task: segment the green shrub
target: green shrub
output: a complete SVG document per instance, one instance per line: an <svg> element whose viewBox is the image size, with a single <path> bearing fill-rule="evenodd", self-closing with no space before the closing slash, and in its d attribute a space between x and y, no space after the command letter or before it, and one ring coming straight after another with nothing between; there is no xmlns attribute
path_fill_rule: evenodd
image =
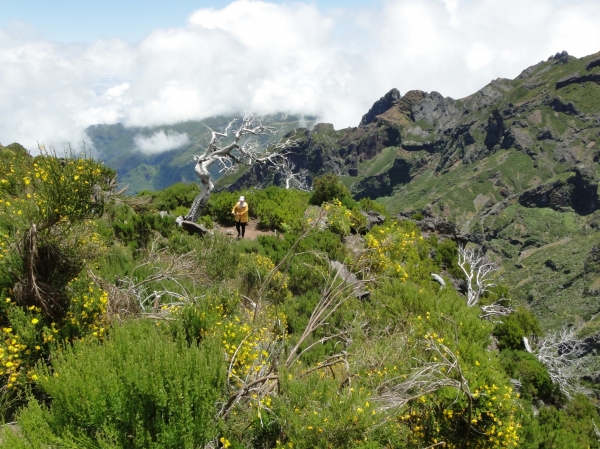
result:
<svg viewBox="0 0 600 449"><path fill-rule="evenodd" d="M200 239L194 238L192 248L196 248L198 256L198 265L203 266L210 279L214 282L220 282L226 279L230 279L235 277L238 270L240 259L240 253L234 240L218 232L215 232L211 235L209 234Z"/></svg>
<svg viewBox="0 0 600 449"><path fill-rule="evenodd" d="M210 216L206 215L202 215L204 216L201 216L198 222L200 224L204 226L208 229L212 229L214 225L214 224Z"/></svg>
<svg viewBox="0 0 600 449"><path fill-rule="evenodd" d="M200 186L195 183L180 183L182 182L171 185L157 194L155 201L157 209L162 210L172 211L179 207L184 207L189 209L194 199L201 191ZM141 192L137 195L140 196Z"/></svg>
<svg viewBox="0 0 600 449"><path fill-rule="evenodd" d="M310 204L319 206L325 202L330 202L335 199L342 201L343 199L351 196L349 190L342 184L337 176L332 174L327 174L323 176L315 178L313 184L314 189L309 201Z"/></svg>
<svg viewBox="0 0 600 449"><path fill-rule="evenodd" d="M452 239L447 239L433 247L436 249L436 261L440 267L445 269L454 277L460 279L465 279L465 275L461 268L458 265L458 249L456 244Z"/></svg>
<svg viewBox="0 0 600 449"><path fill-rule="evenodd" d="M416 212L412 214L410 218L417 221L420 221L424 219L424 216L422 212Z"/></svg>
<svg viewBox="0 0 600 449"><path fill-rule="evenodd" d="M211 196L203 213L210 216L223 226L233 226L235 223L234 217L231 212L234 206L239 199L240 193L236 192L222 191L224 192L213 193ZM246 198L250 207L249 212L250 216L253 216L253 205L249 198Z"/></svg>
<svg viewBox="0 0 600 449"><path fill-rule="evenodd" d="M494 336L498 339L498 346L500 350L506 349L523 350L524 349L523 337L539 336L541 332L538 320L529 310L523 307L518 307L515 312L503 318L501 323L497 324L493 332Z"/></svg>
<svg viewBox="0 0 600 449"><path fill-rule="evenodd" d="M153 238L155 231L164 237L168 237L176 228L174 218L170 216L162 216L158 213L142 214L133 213L133 211L125 212L127 206L123 206L122 211L113 223L113 227L115 235L123 244L132 246L133 249L141 249L146 247Z"/></svg>
<svg viewBox="0 0 600 449"><path fill-rule="evenodd" d="M374 212L385 216L389 215L384 205L376 202L367 197L360 199L359 204L362 211L369 212Z"/></svg>
<svg viewBox="0 0 600 449"><path fill-rule="evenodd" d="M309 194L305 192L293 189L284 189L273 186L263 190L251 191L250 198L254 204L250 203L253 215L260 219L259 226L263 229L276 229L283 232L300 232L302 228L304 212L308 203Z"/></svg>
<svg viewBox="0 0 600 449"><path fill-rule="evenodd" d="M529 449L547 448L552 449L572 449L591 448L596 449L600 448L595 425L600 419L596 406L586 396L578 395L562 409L551 406L540 407L535 416L530 409L528 414L523 414L523 425L520 448Z"/></svg>
<svg viewBox="0 0 600 449"><path fill-rule="evenodd" d="M555 388L544 365L533 355L524 351L514 350L505 350L500 353L501 363L506 373L511 377L520 381L522 385L520 390L522 398L529 401L539 398L545 401L552 401L555 394Z"/></svg>
<svg viewBox="0 0 600 449"><path fill-rule="evenodd" d="M223 357L218 344L211 339L205 339L199 344L186 342L185 332L165 333L153 322L130 322L112 329L110 339L107 343L76 342L72 347L66 346L52 356L52 368L38 367L39 389L52 400L49 406L42 406L33 399L19 416L20 433L5 432L0 439L2 448L70 447L107 448L193 448L202 447L217 436L216 402L223 398L226 372Z"/></svg>
<svg viewBox="0 0 600 449"><path fill-rule="evenodd" d="M348 209L352 210L353 209L360 209L360 204L352 198L348 196L349 197L345 197L340 200L342 205Z"/></svg>

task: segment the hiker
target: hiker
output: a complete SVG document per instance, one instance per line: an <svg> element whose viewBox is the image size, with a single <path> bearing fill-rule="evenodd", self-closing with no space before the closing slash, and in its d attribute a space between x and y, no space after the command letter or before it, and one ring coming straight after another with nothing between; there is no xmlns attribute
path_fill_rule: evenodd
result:
<svg viewBox="0 0 600 449"><path fill-rule="evenodd" d="M232 214L234 215L236 228L238 234L237 237L239 239L244 237L245 233L245 229L248 222L248 212L249 208L248 204L245 200L244 196L240 196L239 201L235 205L232 210Z"/></svg>

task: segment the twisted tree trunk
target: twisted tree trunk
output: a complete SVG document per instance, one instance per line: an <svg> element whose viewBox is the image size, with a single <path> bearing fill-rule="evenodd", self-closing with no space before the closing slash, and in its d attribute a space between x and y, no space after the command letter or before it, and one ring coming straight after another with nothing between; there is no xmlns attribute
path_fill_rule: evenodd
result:
<svg viewBox="0 0 600 449"><path fill-rule="evenodd" d="M208 168L213 160L209 160L207 161L198 161L195 167L195 171L200 179L202 186L202 192L196 196L187 215L182 218L186 221L197 222L210 198L211 193L214 189L214 185L210 178L210 173L208 172Z"/></svg>

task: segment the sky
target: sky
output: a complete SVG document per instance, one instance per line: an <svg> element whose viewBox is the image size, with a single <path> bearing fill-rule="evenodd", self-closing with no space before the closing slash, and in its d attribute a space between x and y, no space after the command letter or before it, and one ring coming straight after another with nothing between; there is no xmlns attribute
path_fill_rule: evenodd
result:
<svg viewBox="0 0 600 449"><path fill-rule="evenodd" d="M76 147L89 140L84 132L89 125L122 123L126 126L155 126L245 111L263 114L278 112L314 115L338 128L357 125L372 103L396 86L403 94L414 88L456 98L466 97L497 77L514 78L524 69L562 50L578 57L600 52L600 0L315 0L311 1L223 0L180 0L168 2L155 0L52 0L0 0L0 143L20 142L34 153L39 142L60 148L70 144ZM189 142L187 135L161 132L150 139L136 139L140 151L161 152Z"/></svg>

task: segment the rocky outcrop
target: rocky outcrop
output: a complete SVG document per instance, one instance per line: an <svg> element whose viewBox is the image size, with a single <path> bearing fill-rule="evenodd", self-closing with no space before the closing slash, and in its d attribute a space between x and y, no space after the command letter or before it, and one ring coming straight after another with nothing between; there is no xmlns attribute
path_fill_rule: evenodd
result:
<svg viewBox="0 0 600 449"><path fill-rule="evenodd" d="M580 83L593 82L600 85L600 74L590 74L580 75L578 71L574 73L566 76L560 79L556 83L556 89L560 89L569 85L576 83Z"/></svg>
<svg viewBox="0 0 600 449"><path fill-rule="evenodd" d="M600 209L600 198L598 194L598 182L592 169L585 166L579 166L574 168L574 175L569 178L565 181L559 180L544 184L524 192L519 196L518 200L520 204L526 207L548 207L560 211L571 208L580 215L588 215Z"/></svg>
<svg viewBox="0 0 600 449"><path fill-rule="evenodd" d="M398 89L394 88L390 90L390 91L377 101L376 101L370 109L362 118L359 126L364 126L369 124L373 122L378 115L382 114L392 108L395 103L402 97Z"/></svg>
<svg viewBox="0 0 600 449"><path fill-rule="evenodd" d="M556 53L554 56L550 56L547 61L553 61L557 64L562 65L566 64L573 60L575 58L569 55L566 51Z"/></svg>
<svg viewBox="0 0 600 449"><path fill-rule="evenodd" d="M509 131L504 122L502 115L496 109L488 119L486 130L486 137L484 143L489 150L492 150L497 147L502 148L509 148L515 144L515 136Z"/></svg>
<svg viewBox="0 0 600 449"><path fill-rule="evenodd" d="M436 91L429 93L422 93L422 98L411 105L412 116L415 121L421 120L431 125L435 126L438 132L442 132L449 128L453 128L460 120L462 112L457 105L455 100L448 97L444 97Z"/></svg>
<svg viewBox="0 0 600 449"><path fill-rule="evenodd" d="M600 209L600 198L598 194L598 181L594 170L585 165L581 165L574 168L575 175L568 179L569 184L573 186L571 202L573 209L578 213L582 215L588 215Z"/></svg>
<svg viewBox="0 0 600 449"><path fill-rule="evenodd" d="M348 285L353 287L353 296L360 300L368 300L370 297L370 293L366 286L362 281L358 280L356 276L342 263L337 261L330 261L330 268L337 274L338 278L344 281Z"/></svg>
<svg viewBox="0 0 600 449"><path fill-rule="evenodd" d="M590 71L595 67L600 67L600 58L598 58L596 59L591 61L586 67L586 71Z"/></svg>
<svg viewBox="0 0 600 449"><path fill-rule="evenodd" d="M544 184L524 192L519 197L519 203L526 207L536 207L540 208L545 207L549 207L558 210L564 210L569 206L571 197L571 191L570 187L566 181L555 181L553 182Z"/></svg>
<svg viewBox="0 0 600 449"><path fill-rule="evenodd" d="M455 239L459 233L456 224L445 219L438 217L428 217L416 222L421 231L425 233L433 233L445 237Z"/></svg>
<svg viewBox="0 0 600 449"><path fill-rule="evenodd" d="M366 221L366 227L367 231L370 231L374 226L381 225L383 224L385 220L385 216L383 215L372 212L365 212L361 211L361 214L365 217Z"/></svg>
<svg viewBox="0 0 600 449"><path fill-rule="evenodd" d="M394 161L393 165L389 170L374 176L365 178L355 185L353 189L354 197L357 199L368 197L375 198L382 196L388 196L392 193L395 186L408 183L411 179L411 170L414 164L404 159L399 158Z"/></svg>

